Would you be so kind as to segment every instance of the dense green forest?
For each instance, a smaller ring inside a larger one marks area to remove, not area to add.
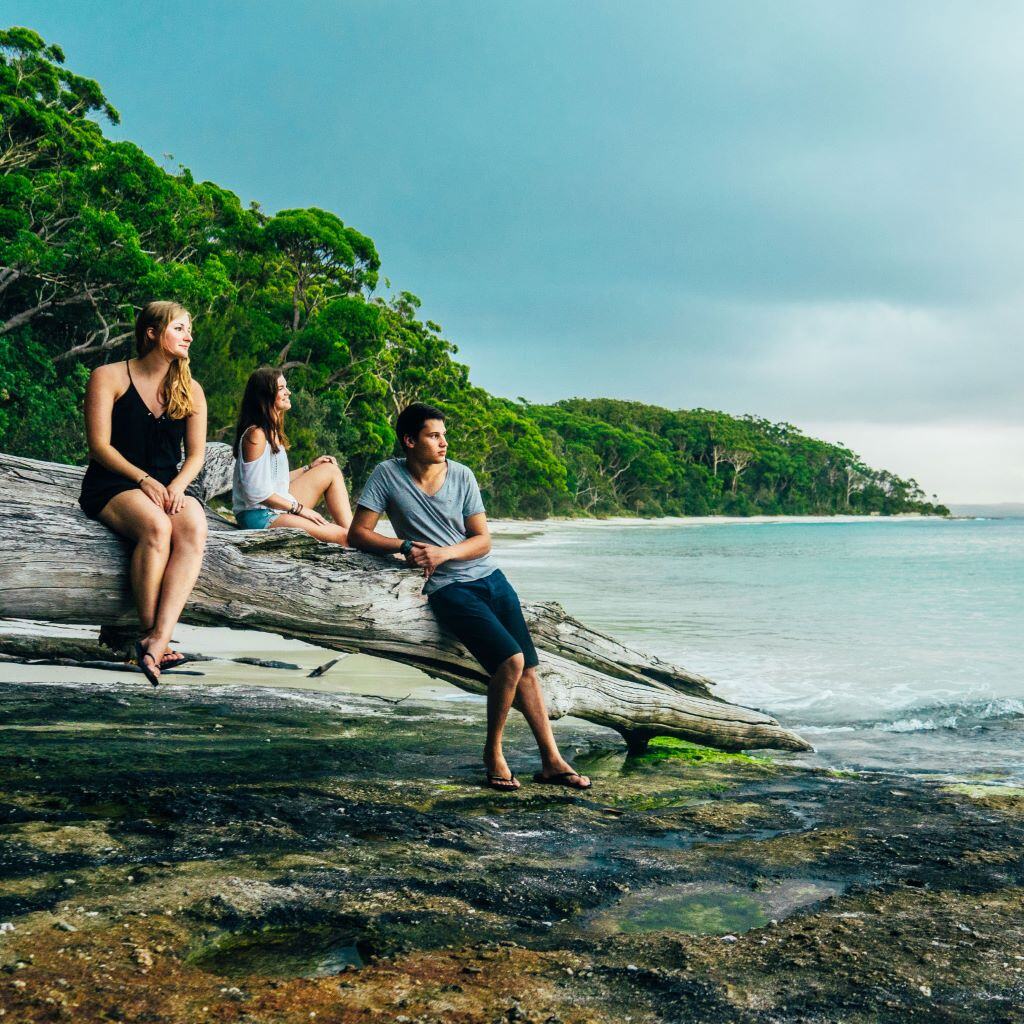
[[[295,397],[288,428],[298,462],[325,451],[340,455],[355,488],[394,445],[393,416],[412,399],[432,402],[446,410],[453,455],[475,469],[491,513],[508,516],[587,515],[821,514],[947,510],[927,502],[916,482],[869,468],[851,450],[806,436],[790,424],[699,409],[674,411],[634,402],[576,398],[545,406],[505,400],[474,386],[439,324],[419,317],[420,301],[411,292],[391,290],[372,239],[321,208],[293,209],[270,215],[211,182],[197,182],[185,167],[170,173],[133,144],[106,139],[100,122],[118,123],[118,115],[95,82],[67,70],[62,51],[27,28],[0,31],[0,450],[45,459],[81,464],[86,454],[81,409],[89,369],[129,353],[135,310],[150,298],[174,298],[189,307],[194,316],[193,374],[205,386],[210,408],[210,437],[229,439],[239,396],[250,370],[264,363],[285,367]]]

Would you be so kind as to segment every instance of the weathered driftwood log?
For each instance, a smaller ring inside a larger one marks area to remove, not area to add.
[[[467,650],[439,628],[421,593],[422,578],[393,559],[383,559],[317,542],[300,531],[241,531],[209,512],[211,530],[202,572],[182,620],[190,623],[256,629],[302,639],[333,650],[364,653],[409,664],[474,693],[486,692],[486,676]],[[723,701],[711,693],[711,681],[627,646],[572,619],[554,602],[524,607],[541,656],[540,672],[551,718],[572,715],[619,730],[633,749],[642,749],[654,735],[675,736],[729,750],[767,747],[805,751],[810,745],[768,715]],[[82,469],[0,455],[0,617],[115,626],[129,626],[134,619],[127,577],[127,544],[82,514],[77,505]],[[209,445],[210,462],[194,491],[207,500],[230,485],[230,460],[223,445]]]

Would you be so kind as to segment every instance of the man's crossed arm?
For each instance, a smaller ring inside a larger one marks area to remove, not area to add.
[[[467,539],[454,545],[440,546],[414,541],[411,550],[406,557],[407,564],[422,569],[425,578],[429,578],[440,565],[449,560],[464,561],[475,559],[488,554],[491,549],[491,540],[485,512],[480,512],[464,519]],[[401,551],[404,539],[387,537],[375,531],[381,514],[359,505],[348,531],[348,543],[359,550],[380,555],[396,554]]]

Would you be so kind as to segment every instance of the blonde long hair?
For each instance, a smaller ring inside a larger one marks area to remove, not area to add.
[[[165,330],[174,319],[182,315],[191,318],[188,310],[177,302],[160,300],[147,303],[138,314],[135,325],[135,338],[138,357],[142,359],[156,347]],[[188,358],[174,358],[171,363],[162,386],[162,397],[166,407],[166,414],[172,419],[180,419],[190,416],[194,411],[191,389],[192,380]],[[156,338],[150,338],[148,332],[152,327]]]

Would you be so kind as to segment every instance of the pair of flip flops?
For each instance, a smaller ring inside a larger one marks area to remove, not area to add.
[[[581,778],[578,772],[572,771],[566,771],[549,776],[545,776],[542,772],[535,773],[532,780],[536,783],[550,785],[559,785],[574,790],[583,790],[591,788],[592,783],[588,782],[586,786],[574,785],[568,781],[573,778]],[[486,785],[490,788],[501,791],[513,791],[519,788],[516,784],[518,781],[513,771],[508,778],[486,773]]]
[[[147,658],[156,667],[156,658],[143,645],[140,639],[135,644],[135,653],[138,666],[147,679],[153,687],[159,686],[159,677],[147,663]],[[191,660],[186,654],[176,658],[168,658],[166,654],[159,664],[160,674],[170,671],[187,663]]]

